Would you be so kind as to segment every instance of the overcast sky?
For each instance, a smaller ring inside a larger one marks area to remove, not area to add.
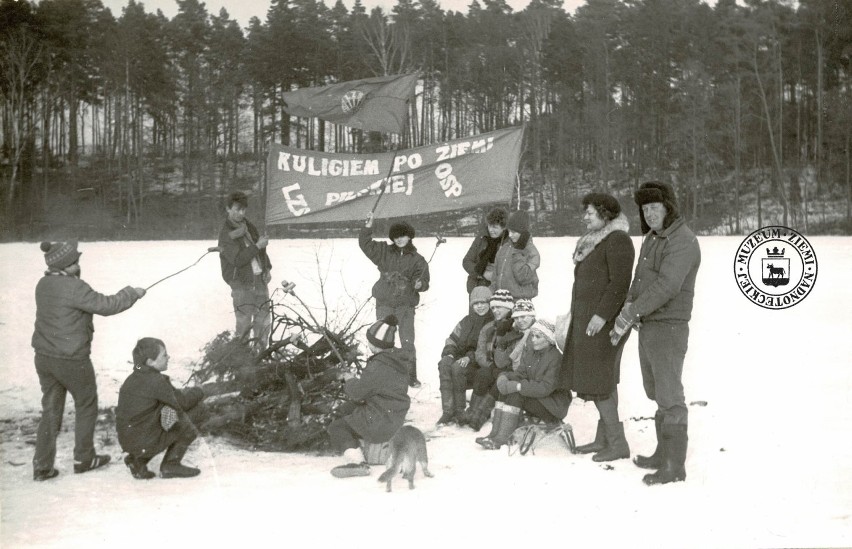
[[[238,21],[242,27],[247,27],[250,17],[257,16],[261,21],[265,21],[267,11],[271,0],[206,0],[205,4],[208,12],[215,15],[224,6],[230,16]],[[160,9],[169,20],[177,14],[177,0],[143,0],[139,2],[144,5],[146,12],[153,13]],[[447,11],[457,11],[465,13],[472,0],[438,0],[441,7]],[[129,0],[102,0],[104,5],[110,9],[116,18],[121,16],[122,10],[127,4]],[[397,0],[361,0],[368,11],[377,6],[381,6],[388,12]],[[508,4],[516,11],[521,11],[529,4],[529,0],[507,0]],[[585,0],[565,0],[564,5],[567,10],[573,13],[576,6],[582,4]],[[355,0],[344,0],[345,4],[351,9]],[[337,0],[325,0],[326,5],[332,7]]]

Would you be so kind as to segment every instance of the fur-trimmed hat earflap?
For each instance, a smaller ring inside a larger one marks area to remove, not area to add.
[[[526,211],[519,210],[511,213],[506,224],[506,228],[512,231],[522,233],[529,232],[530,228],[529,216]]]
[[[651,203],[659,203],[663,204],[667,211],[663,224],[664,229],[670,226],[672,222],[679,217],[676,196],[671,186],[665,183],[658,181],[650,181],[642,184],[636,192],[634,196],[635,203],[639,206],[639,212],[642,234],[645,234],[651,230],[645,219],[642,209],[643,205]]]
[[[414,239],[415,235],[415,230],[412,225],[404,221],[396,222],[397,223],[392,224],[389,230],[389,239],[394,240],[402,236],[407,236],[411,239]]]

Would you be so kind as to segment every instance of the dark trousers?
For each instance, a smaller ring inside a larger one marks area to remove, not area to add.
[[[639,357],[644,389],[648,398],[656,402],[664,424],[688,424],[688,411],[686,406],[682,378],[684,360],[687,349],[689,330],[688,324],[684,322],[676,323],[644,322],[639,331]]]
[[[389,315],[392,314],[397,317],[398,323],[398,333],[402,349],[410,353],[411,359],[409,370],[409,380],[414,381],[417,377],[414,318],[416,309],[412,306],[399,305],[401,306],[391,306],[376,303],[376,312],[377,320],[382,320]]]
[[[496,380],[498,376],[502,371],[492,365],[488,366],[480,366],[474,373],[472,383],[473,394],[480,396],[484,396],[490,393],[496,400],[499,396],[496,387]]]
[[[357,448],[360,446],[359,442],[360,438],[357,432],[342,418],[333,420],[327,429],[332,449],[339,454],[343,454],[344,451],[350,448]]]
[[[49,471],[53,469],[56,455],[56,440],[61,428],[67,393],[71,393],[75,406],[75,439],[74,458],[75,462],[83,463],[91,461],[95,455],[93,440],[98,411],[97,386],[93,366],[89,358],[81,359],[62,359],[35,353],[35,366],[42,392],[42,416],[38,427],[33,465],[35,471]]]
[[[518,392],[507,395],[501,395],[500,400],[509,405],[514,406],[522,410],[532,416],[538,418],[546,423],[560,423],[562,419],[555,416],[543,405],[539,399],[523,396]]]
[[[179,421],[161,438],[161,442],[144,455],[131,454],[132,457],[145,464],[162,451],[167,451],[161,463],[180,463],[192,443],[200,435],[196,426],[202,421],[207,411],[202,401],[193,407],[184,411],[186,413],[179,413]]]

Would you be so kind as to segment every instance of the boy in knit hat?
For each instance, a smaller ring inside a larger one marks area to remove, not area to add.
[[[469,298],[470,308],[468,314],[459,321],[446,341],[442,353],[442,357],[438,364],[442,407],[442,414],[437,423],[440,425],[456,423],[464,414],[466,402],[466,390],[472,387],[476,374],[480,367],[475,358],[479,335],[484,325],[492,321],[494,317],[490,310],[489,300],[491,296],[490,288],[476,285],[471,291]]]
[[[411,355],[409,375],[409,385],[414,388],[420,387],[416,369],[415,328],[414,322],[415,308],[420,303],[420,293],[429,290],[430,276],[428,263],[418,252],[412,241],[415,235],[415,229],[408,223],[403,221],[392,224],[389,231],[390,243],[373,241],[373,218],[371,213],[359,234],[359,246],[368,259],[375,264],[381,275],[372,288],[372,294],[376,302],[376,318],[380,320],[392,314],[399,320],[399,333],[402,349]]]
[[[194,424],[200,417],[202,408],[200,404],[204,396],[202,389],[195,387],[180,391],[173,387],[168,376],[162,374],[168,367],[169,356],[164,343],[159,339],[147,337],[139,339],[133,351],[134,370],[121,386],[116,411],[116,426],[119,443],[124,451],[128,453],[124,461],[134,478],[145,480],[152,478],[156,475],[147,469],[147,463],[156,455],[165,450],[160,469],[162,478],[193,477],[200,473],[199,469],[182,465],[181,460],[197,435]]]
[[[521,410],[548,423],[559,423],[567,414],[571,399],[571,392],[558,388],[562,357],[556,345],[554,323],[546,319],[538,319],[529,329],[529,345],[525,345],[518,366],[515,370],[501,373],[496,382],[497,389],[500,395],[494,413],[491,433],[485,437],[477,438],[476,442],[487,449],[497,449],[506,444],[518,425]]]
[[[350,371],[340,375],[345,381],[344,390],[349,401],[340,408],[346,415],[333,421],[327,429],[332,449],[339,454],[345,454],[351,460],[349,449],[357,449],[361,439],[370,443],[383,443],[389,441],[403,423],[410,404],[408,393],[408,370],[409,354],[402,349],[394,346],[398,321],[391,315],[372,324],[367,331],[368,346],[373,354],[358,379]],[[331,473],[337,477],[364,476],[369,474],[369,469],[359,456],[354,463],[334,468]]]
[[[515,211],[509,217],[507,224],[508,237],[503,242],[496,253],[494,261],[494,272],[491,285],[492,291],[503,289],[508,290],[515,299],[523,298],[530,299],[537,296],[539,281],[537,271],[540,265],[540,255],[532,240],[531,236],[528,216],[525,211]]]
[[[512,323],[511,315],[514,302],[512,295],[506,290],[497,290],[492,296],[489,303],[493,320],[485,324],[480,332],[475,353],[475,359],[479,367],[475,374],[473,382],[473,390],[469,407],[457,421],[459,425],[469,425],[477,432],[488,419],[495,402],[494,384],[499,372],[494,362],[495,344],[499,337],[505,334],[511,329]]]
[[[33,465],[34,480],[41,481],[56,477],[59,473],[54,467],[56,452],[56,437],[60,431],[66,396],[70,392],[75,402],[75,424],[74,473],[83,473],[105,465],[110,461],[110,456],[96,454],[93,440],[98,411],[97,388],[94,369],[90,357],[94,314],[109,316],[126,310],[145,294],[145,289],[127,286],[117,293],[109,296],[95,292],[87,283],[81,280],[80,255],[75,241],[54,243],[42,242],[41,246],[48,269],[35,287],[36,316],[32,345],[35,350],[35,366],[42,391],[42,417],[38,427]]]

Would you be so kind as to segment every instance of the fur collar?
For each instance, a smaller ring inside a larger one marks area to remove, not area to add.
[[[618,217],[609,222],[603,227],[597,230],[588,232],[578,240],[573,257],[574,263],[577,264],[583,261],[594,249],[597,245],[613,232],[621,230],[626,233],[629,231],[629,223],[624,213],[620,213]]]

